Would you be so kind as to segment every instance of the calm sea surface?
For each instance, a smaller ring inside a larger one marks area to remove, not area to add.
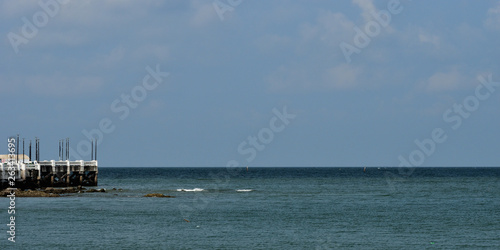
[[[107,193],[94,193],[74,194],[56,198],[16,198],[16,243],[7,241],[8,199],[0,198],[0,220],[2,227],[0,249],[267,249],[425,249],[429,248],[444,249],[500,249],[500,168],[423,168],[409,169],[387,168],[342,168],[251,168],[247,169],[203,168],[100,168],[99,187],[107,189]],[[145,198],[147,193],[162,193],[176,198]]]

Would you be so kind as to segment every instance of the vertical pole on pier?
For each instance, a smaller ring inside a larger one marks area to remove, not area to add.
[[[58,143],[58,151],[59,161],[61,161],[61,140],[59,140]]]
[[[29,148],[29,157],[30,161],[32,161],[31,154],[32,145],[32,141],[30,139]]]
[[[64,139],[61,139],[61,148],[62,146],[61,153],[62,159],[64,162],[65,158],[65,143]]]
[[[19,134],[17,134],[16,145],[16,161],[18,164],[19,160]]]
[[[94,141],[92,138],[91,143],[91,161],[95,160],[94,159]]]
[[[22,161],[24,164],[25,158],[25,138],[23,138],[23,153],[22,157],[23,157]]]
[[[71,166],[69,161],[67,165],[66,181],[67,186],[71,185],[70,184],[71,170]]]
[[[97,148],[98,144],[98,140],[96,138],[95,147],[94,159],[95,158],[94,160],[98,161],[97,160],[97,150],[98,146]]]
[[[70,158],[69,151],[69,147],[70,143],[69,142],[69,138],[67,138],[66,154],[67,160],[71,160],[68,158]]]
[[[39,149],[40,151],[39,146],[39,140],[36,136],[35,138],[36,144],[36,148],[35,157],[37,162],[39,162]]]

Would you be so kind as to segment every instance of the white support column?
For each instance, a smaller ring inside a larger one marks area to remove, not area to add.
[[[21,167],[21,177],[24,182],[26,179],[26,165],[24,163],[20,163]]]
[[[71,165],[69,161],[67,163],[67,172],[66,183],[69,187],[70,181],[71,169]]]

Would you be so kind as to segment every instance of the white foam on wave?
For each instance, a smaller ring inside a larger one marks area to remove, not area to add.
[[[237,189],[236,192],[250,192],[254,190],[251,189]]]
[[[197,192],[204,191],[204,189],[199,188],[196,188],[192,189],[177,189],[177,191],[188,192]]]

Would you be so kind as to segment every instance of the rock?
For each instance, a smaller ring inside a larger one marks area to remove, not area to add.
[[[105,192],[107,191],[103,188],[101,189],[90,189],[85,192]]]
[[[153,197],[168,198],[175,198],[175,196],[166,195],[158,193],[152,193],[150,194],[144,195],[144,197]]]
[[[58,197],[61,195],[50,193],[48,193],[44,191],[38,190],[28,190],[24,191],[20,190],[15,190],[15,196],[18,197]],[[5,196],[11,193],[7,190],[4,190],[2,194],[2,196]]]
[[[78,190],[76,188],[72,187],[69,187],[65,188],[47,188],[43,191],[46,193],[60,194],[71,193],[76,193]]]
[[[5,197],[6,197],[6,196],[11,194],[11,190],[7,189],[3,190],[1,190],[0,195],[0,196]]]
[[[16,197],[60,197],[60,195],[58,194],[52,193],[48,193],[43,191],[33,190],[28,190],[26,191],[16,192]]]

